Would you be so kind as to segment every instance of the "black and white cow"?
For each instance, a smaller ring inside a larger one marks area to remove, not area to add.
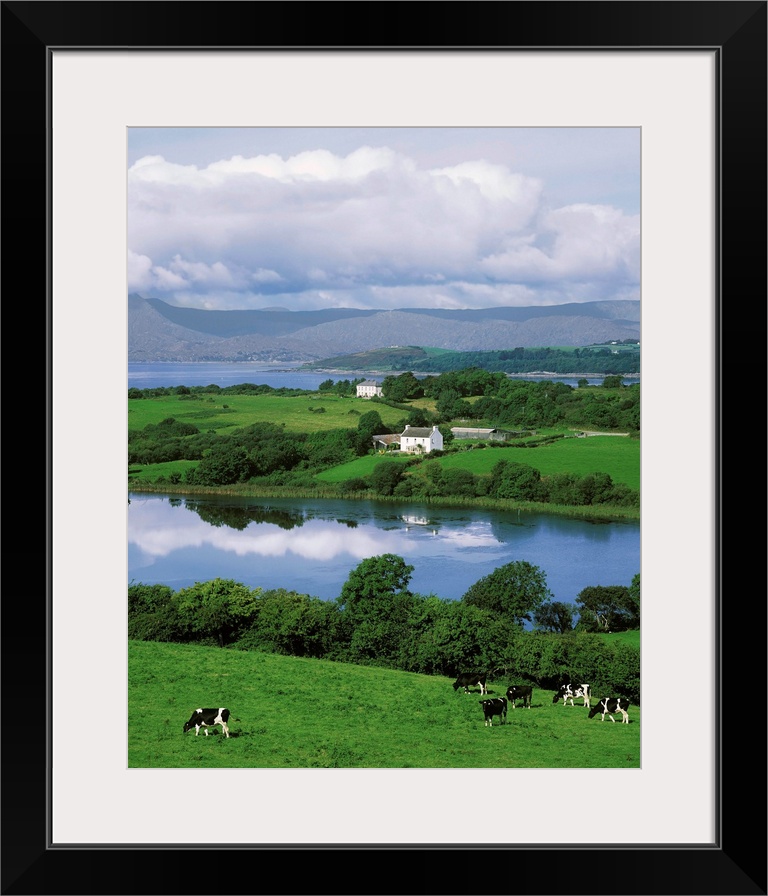
[[[614,715],[618,713],[622,714],[622,723],[629,724],[628,711],[630,703],[628,699],[612,697],[613,698],[603,698],[596,704],[591,709],[588,716],[591,720],[597,713],[601,714],[601,721],[603,721],[607,713],[610,717],[611,721],[615,723]]]
[[[485,726],[493,726],[493,716],[500,716],[500,724],[504,724],[507,714],[507,699],[503,697],[501,698],[490,698],[479,701],[483,709],[485,721]]]
[[[486,684],[487,678],[487,673],[481,672],[469,672],[465,673],[460,673],[453,685],[454,692],[460,687],[463,687],[465,693],[469,693],[469,687],[475,685],[479,685],[481,694],[487,694],[487,688]]]
[[[209,734],[208,728],[221,725],[222,731],[228,739],[230,737],[229,730],[227,723],[230,717],[230,711],[226,708],[199,708],[194,710],[191,717],[185,724],[183,730],[184,733],[194,728],[197,736],[201,728],[205,728],[205,736]]]
[[[522,699],[523,703],[523,707],[531,708],[532,693],[533,689],[532,686],[524,685],[512,685],[507,688],[506,696],[514,711],[516,699]]]
[[[570,702],[571,706],[575,706],[574,699],[583,698],[583,706],[589,709],[591,700],[590,689],[590,684],[583,684],[577,685],[568,683],[562,685],[555,694],[552,702],[556,703],[562,698],[565,706]]]

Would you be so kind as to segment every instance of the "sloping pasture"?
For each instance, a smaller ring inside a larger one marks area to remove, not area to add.
[[[587,709],[552,703],[553,691],[534,689],[532,709],[509,709],[506,725],[485,726],[477,688],[469,694],[453,690],[452,679],[327,661],[197,646],[129,641],[128,720],[128,766],[135,768],[640,768],[640,709],[631,705],[629,725],[587,718]],[[207,736],[181,732],[194,708],[226,706],[232,711],[229,740],[218,733]],[[510,681],[489,679],[489,696],[503,696]]]
[[[487,475],[498,461],[505,460],[515,463],[524,463],[539,470],[543,476],[566,472],[574,473],[580,476],[596,472],[606,472],[615,483],[623,483],[634,489],[640,488],[640,440],[607,436],[598,436],[581,439],[570,438],[533,448],[480,448],[448,455],[434,459],[446,469],[464,468],[477,475]],[[382,461],[395,461],[403,457],[365,456],[322,472],[315,477],[323,482],[339,482],[356,477],[369,476],[375,466]]]
[[[548,444],[530,448],[486,448],[453,454],[440,459],[441,463],[446,469],[465,468],[476,474],[488,474],[496,463],[500,460],[526,464],[539,470],[544,477],[565,471],[581,476],[596,472],[606,472],[615,483],[622,483],[634,489],[640,489],[640,440],[605,435],[586,438],[566,438]]]
[[[317,474],[315,478],[321,482],[338,483],[353,478],[370,476],[373,470],[381,462],[400,464],[402,467],[414,458],[409,455],[397,454],[387,456],[379,455],[359,457],[352,461],[336,466]]]
[[[404,411],[365,399],[316,393],[296,395],[265,394],[261,395],[223,395],[168,396],[128,400],[128,426],[130,430],[140,430],[149,424],[157,424],[168,418],[195,425],[202,432],[212,431],[222,434],[259,422],[267,422],[284,426],[288,432],[313,432],[341,428],[356,429],[360,415],[372,410],[378,411],[385,425],[392,425],[404,417]]]

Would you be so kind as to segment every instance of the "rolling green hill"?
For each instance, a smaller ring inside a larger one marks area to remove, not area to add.
[[[189,645],[130,641],[128,653],[128,767],[137,768],[640,768],[640,707],[629,707],[630,725],[590,719],[584,707],[552,704],[553,691],[534,689],[531,709],[509,709],[506,724],[485,728],[479,692],[453,691],[452,679],[328,661]],[[230,737],[181,732],[195,707],[226,706],[231,710]],[[488,680],[489,697],[503,695],[511,681],[501,678]]]

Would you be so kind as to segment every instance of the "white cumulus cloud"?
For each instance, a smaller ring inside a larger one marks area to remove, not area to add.
[[[637,298],[639,275],[639,218],[613,207],[585,202],[554,209],[543,206],[544,186],[541,179],[480,158],[431,169],[390,148],[364,145],[344,155],[319,148],[284,157],[276,153],[250,156],[236,155],[202,166],[175,163],[157,154],[139,158],[128,171],[129,290],[175,303],[210,308],[256,308],[280,304],[293,309],[335,306],[393,308],[430,303],[440,307],[484,307],[603,298],[613,290]]]

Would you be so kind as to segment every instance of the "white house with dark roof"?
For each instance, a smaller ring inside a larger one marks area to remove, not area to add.
[[[430,453],[431,451],[443,449],[443,437],[436,424],[432,427],[418,427],[406,425],[404,430],[400,435],[400,451],[410,453]]]
[[[381,384],[374,380],[365,380],[357,385],[356,390],[356,397],[365,398],[369,399],[375,396],[382,397],[382,389]]]

